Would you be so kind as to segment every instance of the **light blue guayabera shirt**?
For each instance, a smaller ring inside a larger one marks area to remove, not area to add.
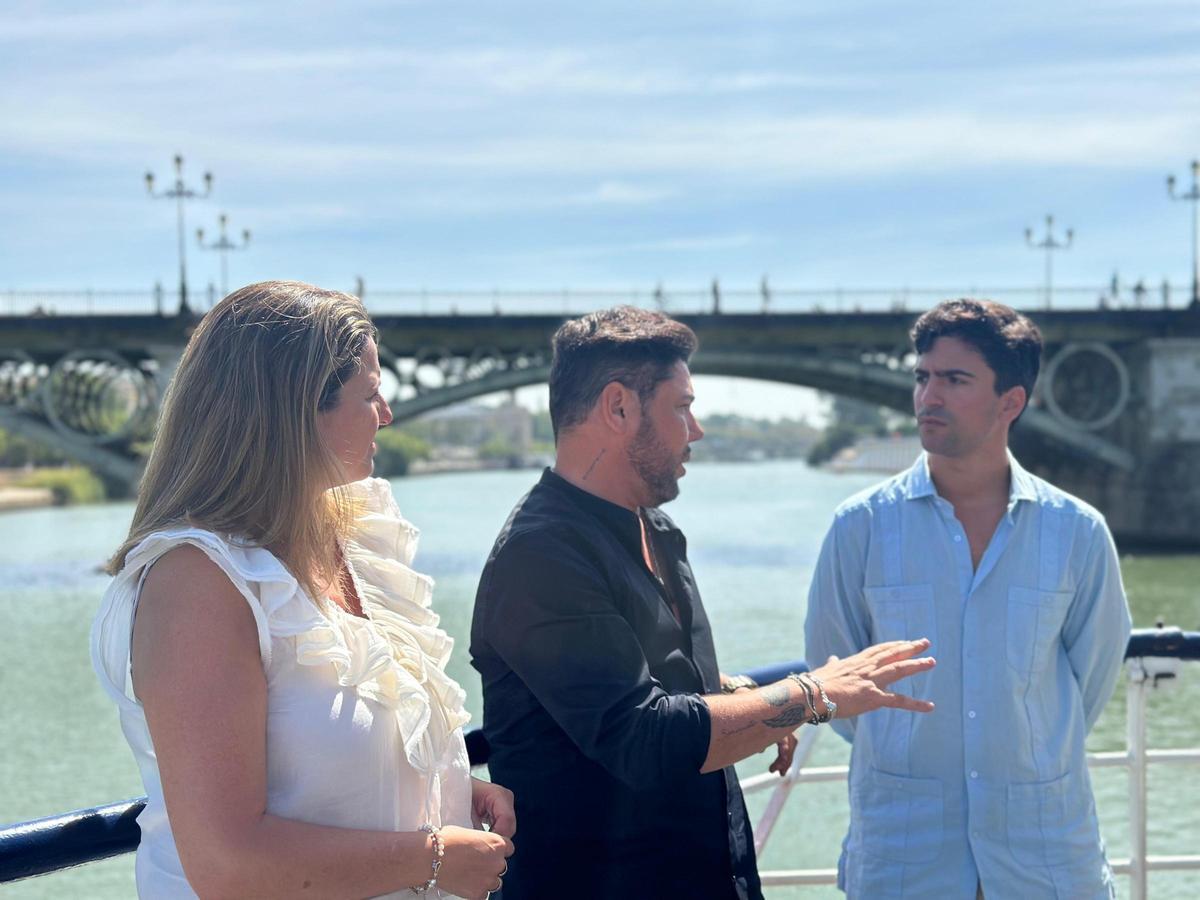
[[[936,703],[935,712],[924,714],[888,709],[832,724],[852,745],[850,787],[851,822],[839,864],[839,886],[852,898],[975,898],[978,883],[988,898],[1087,900],[1112,896],[1112,876],[1104,854],[1085,759],[1085,738],[1115,686],[1131,626],[1113,541],[1099,512],[1023,470],[1012,457],[1009,505],[975,571],[966,535],[949,502],[937,495],[924,454],[910,470],[841,504],[826,538],[811,588],[806,625],[807,658],[815,664],[833,654],[844,657],[879,641],[930,637],[937,668],[899,682],[893,688]]]

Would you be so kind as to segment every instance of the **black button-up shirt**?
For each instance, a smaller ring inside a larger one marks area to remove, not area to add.
[[[556,898],[761,898],[751,828],[733,767],[702,776],[699,772],[710,746],[710,714],[700,695],[719,692],[719,673],[710,628],[686,555],[686,540],[667,515],[657,510],[643,511],[662,583],[644,565],[638,515],[573,486],[549,470],[518,504],[497,539],[480,581],[473,617],[470,653],[483,682],[484,730],[491,746],[491,777],[515,793],[518,831],[504,886],[505,900]]]

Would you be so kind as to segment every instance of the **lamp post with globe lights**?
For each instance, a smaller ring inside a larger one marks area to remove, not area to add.
[[[1200,213],[1198,206],[1200,199],[1200,160],[1193,160],[1191,164],[1192,184],[1190,191],[1180,193],[1176,193],[1176,180],[1174,174],[1167,177],[1168,196],[1173,200],[1192,202],[1192,240],[1193,248],[1192,285],[1191,306],[1200,308],[1200,233],[1198,233],[1198,220]]]
[[[1046,310],[1050,309],[1052,305],[1052,280],[1053,270],[1052,266],[1053,254],[1056,250],[1066,250],[1071,246],[1073,239],[1073,229],[1066,229],[1064,240],[1057,240],[1053,234],[1053,215],[1047,214],[1045,218],[1046,230],[1046,236],[1043,240],[1034,242],[1032,228],[1025,228],[1025,236],[1028,246],[1034,249],[1043,249],[1045,253],[1045,286]]]
[[[226,213],[222,213],[218,216],[219,236],[215,241],[205,243],[205,233],[203,228],[196,229],[196,238],[201,249],[218,251],[220,255],[221,281],[221,296],[228,295],[228,273],[227,256],[230,251],[238,251],[247,249],[251,238],[251,232],[247,229],[243,229],[240,244],[229,240],[227,233],[227,225],[228,219]]]
[[[184,205],[186,200],[206,198],[211,192],[213,177],[210,171],[203,174],[204,191],[201,193],[188,187],[183,180],[183,157],[177,153],[174,158],[175,178],[174,185],[168,189],[156,192],[154,188],[154,176],[152,172],[146,171],[145,182],[148,194],[153,198],[175,199],[177,203],[178,248],[180,267],[180,313],[187,313],[189,309],[187,298]]]

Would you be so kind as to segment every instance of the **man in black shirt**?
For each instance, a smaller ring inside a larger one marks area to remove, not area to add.
[[[504,885],[505,900],[568,898],[761,898],[751,828],[732,764],[777,742],[781,748],[772,769],[783,773],[790,762],[796,727],[886,706],[927,712],[932,706],[886,690],[887,684],[933,665],[931,657],[910,658],[928,647],[927,640],[891,642],[768,687],[722,693],[734,685],[718,669],[710,628],[686,555],[686,538],[657,507],[676,497],[691,443],[704,435],[690,410],[694,397],[687,363],[697,344],[691,329],[660,314],[623,306],[567,322],[555,335],[549,407],[556,437],[556,463],[518,504],[496,541],[478,587],[470,651],[483,682],[485,733],[491,746],[490,771],[493,779],[514,791],[519,828]]]

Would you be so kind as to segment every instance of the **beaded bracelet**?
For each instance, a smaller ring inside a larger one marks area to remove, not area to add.
[[[443,863],[444,853],[444,843],[440,834],[440,827],[427,824],[422,824],[418,831],[431,835],[434,851],[434,857],[432,863],[432,873],[431,878],[421,885],[409,887],[414,894],[423,895],[434,888],[437,884],[439,873]]]

